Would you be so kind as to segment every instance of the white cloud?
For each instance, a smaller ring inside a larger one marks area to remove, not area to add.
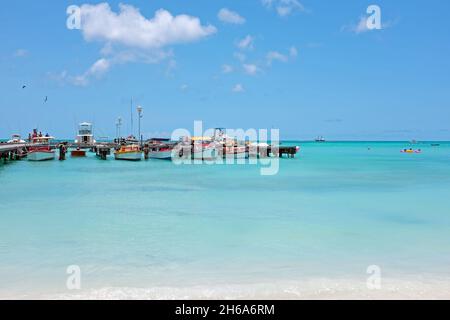
[[[183,84],[180,86],[180,90],[182,91],[186,91],[189,87],[187,84]]]
[[[233,70],[234,70],[232,66],[226,64],[222,66],[222,72],[226,74],[233,72]]]
[[[367,23],[368,17],[364,16],[361,16],[358,21],[357,23],[349,24],[350,25],[345,25],[341,27],[341,31],[345,31],[350,32],[357,34],[359,34],[364,33],[368,31],[372,31],[367,27]],[[393,25],[393,22],[389,21],[381,25],[381,29],[385,29]]]
[[[100,59],[93,64],[89,70],[88,73],[93,76],[99,77],[106,73],[109,70],[110,66],[110,62],[107,60],[103,58],[101,59]]]
[[[14,54],[15,57],[24,57],[28,56],[29,52],[25,49],[17,49]]]
[[[199,18],[186,15],[182,15],[174,16],[166,10],[162,9],[158,10],[153,18],[148,19],[142,15],[138,9],[130,5],[119,4],[120,13],[114,13],[108,3],[102,3],[97,5],[84,4],[81,8],[82,34],[87,41],[101,41],[139,48],[160,48],[169,45],[195,41],[213,34],[217,31],[215,27],[211,25],[202,26]]]
[[[232,88],[232,92],[237,93],[241,93],[245,92],[245,90],[243,86],[241,85],[243,84],[237,84]]]
[[[173,75],[173,71],[177,68],[177,62],[173,59],[171,59],[168,63],[166,70],[166,74],[165,72],[166,77],[171,77]]]
[[[296,47],[292,46],[289,51],[290,56],[293,57],[297,57],[298,55],[298,51]]]
[[[238,40],[237,47],[243,50],[248,49],[253,49],[254,42],[254,38],[252,36],[248,35],[246,37],[239,41]]]
[[[243,24],[247,21],[245,19],[236,12],[234,12],[226,8],[223,8],[219,11],[218,16],[219,20],[221,20],[223,22],[233,24]]]
[[[234,55],[234,57],[238,60],[242,62],[246,60],[246,55],[240,52],[235,52]]]
[[[358,34],[361,33],[368,31],[370,30],[367,27],[367,18],[365,17],[360,17],[360,19],[357,25],[355,27],[354,25],[353,31]]]
[[[291,14],[296,11],[306,11],[303,5],[297,0],[262,0],[262,4],[267,8],[272,9],[270,8],[275,8],[276,11],[278,15],[283,17]]]
[[[289,58],[287,56],[280,53],[276,51],[270,51],[266,57],[268,66],[269,65],[271,65],[274,60],[282,62],[288,62]]]
[[[259,67],[254,64],[244,64],[243,67],[246,74],[251,75],[255,75],[260,71],[261,71]]]
[[[272,65],[272,61],[277,61],[285,63],[289,62],[290,59],[295,59],[298,55],[298,50],[293,45],[289,50],[287,54],[283,54],[277,51],[271,51],[267,53],[266,58],[267,64],[268,66]]]
[[[73,84],[79,86],[85,86],[89,84],[91,78],[100,78],[110,70],[111,64],[109,60],[102,58],[101,58],[94,63],[84,74],[73,77],[68,77],[68,80]],[[64,77],[67,77],[66,73]]]
[[[150,18],[144,17],[137,8],[130,5],[119,4],[119,12],[113,12],[109,4],[105,3],[94,5],[86,4],[81,6],[81,17],[82,25],[81,31],[86,41],[97,41],[105,43],[100,52],[101,57],[83,74],[76,76],[65,75],[57,78],[76,85],[83,86],[89,84],[91,78],[99,78],[109,71],[113,65],[133,62],[148,63],[146,64],[157,63],[170,58],[165,75],[170,75],[176,67],[176,62],[173,58],[173,51],[164,47],[172,45],[196,41],[211,35],[217,31],[213,25],[202,25],[199,18],[183,14],[175,16],[163,9],[156,11],[154,17]]]

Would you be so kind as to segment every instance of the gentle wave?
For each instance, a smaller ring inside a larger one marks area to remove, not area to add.
[[[416,277],[409,279],[382,279],[380,289],[368,289],[366,283],[360,280],[352,279],[332,279],[320,278],[301,281],[289,281],[274,283],[262,283],[258,284],[207,286],[181,287],[177,288],[173,287],[138,288],[122,287],[110,287],[98,289],[84,290],[77,293],[71,293],[29,296],[23,298],[58,300],[74,299],[85,300],[183,300],[198,299],[203,300],[226,299],[248,299],[253,300],[276,299],[322,299],[326,300],[343,299],[447,299],[450,295],[450,278],[431,278]]]

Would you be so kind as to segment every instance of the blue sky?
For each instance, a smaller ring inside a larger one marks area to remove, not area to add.
[[[87,120],[94,122],[97,135],[114,137],[117,116],[124,117],[123,131],[129,132],[130,97],[145,108],[142,129],[146,136],[167,135],[177,128],[192,128],[194,120],[203,120],[206,127],[251,128],[279,128],[283,139],[311,139],[318,135],[333,139],[368,140],[450,139],[450,30],[447,17],[450,7],[449,1],[392,1],[248,0],[244,1],[206,0],[147,0],[109,1],[109,8],[103,6],[96,18],[87,16],[83,30],[68,30],[66,24],[68,5],[77,5],[92,11],[102,1],[16,1],[2,2],[0,13],[0,136],[5,138],[16,132],[26,135],[34,126],[59,138],[74,138],[77,123]],[[361,30],[357,27],[370,3],[381,7],[382,30]],[[120,3],[127,4],[129,10],[139,9],[144,27],[128,22],[129,16],[121,15]],[[155,14],[160,8],[174,20],[153,27]],[[188,20],[176,19],[180,15],[189,15]],[[107,24],[101,19],[118,18]]]

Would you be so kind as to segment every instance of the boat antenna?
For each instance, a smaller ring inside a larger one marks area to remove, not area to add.
[[[131,122],[131,136],[133,136],[133,130],[134,132],[133,127],[133,98],[131,98],[130,112]]]

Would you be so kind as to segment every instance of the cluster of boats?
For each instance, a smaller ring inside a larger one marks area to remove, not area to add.
[[[107,150],[107,155],[114,147],[114,157],[116,160],[139,161],[143,159],[153,159],[170,160],[175,157],[180,158],[188,158],[202,160],[214,160],[218,158],[223,158],[244,159],[250,156],[266,157],[270,155],[271,148],[267,143],[249,142],[240,141],[225,134],[225,129],[215,129],[214,136],[192,137],[181,138],[180,141],[174,142],[169,139],[163,139],[157,138],[144,141],[139,141],[132,135],[127,138],[116,139],[113,143],[98,144],[94,139],[92,124],[85,122],[79,125],[78,134],[71,149],[70,153],[72,157],[86,157],[86,150],[90,149],[96,152],[100,156],[99,150]],[[39,161],[54,160],[56,157],[55,150],[55,146],[52,147],[51,142],[55,138],[47,134],[45,135],[35,129],[28,137],[27,156],[28,160],[33,161]],[[61,143],[56,146],[60,151],[60,159],[64,159],[61,154],[65,154],[68,148],[67,143]],[[12,140],[7,143],[25,144],[26,142],[21,139],[19,135],[14,135]],[[101,158],[106,159],[105,153]],[[295,151],[299,150],[298,146]]]
[[[420,149],[416,149],[410,148],[408,149],[403,149],[399,152],[403,153],[407,153],[411,154],[414,153],[419,154],[417,153],[422,153],[422,150]]]

